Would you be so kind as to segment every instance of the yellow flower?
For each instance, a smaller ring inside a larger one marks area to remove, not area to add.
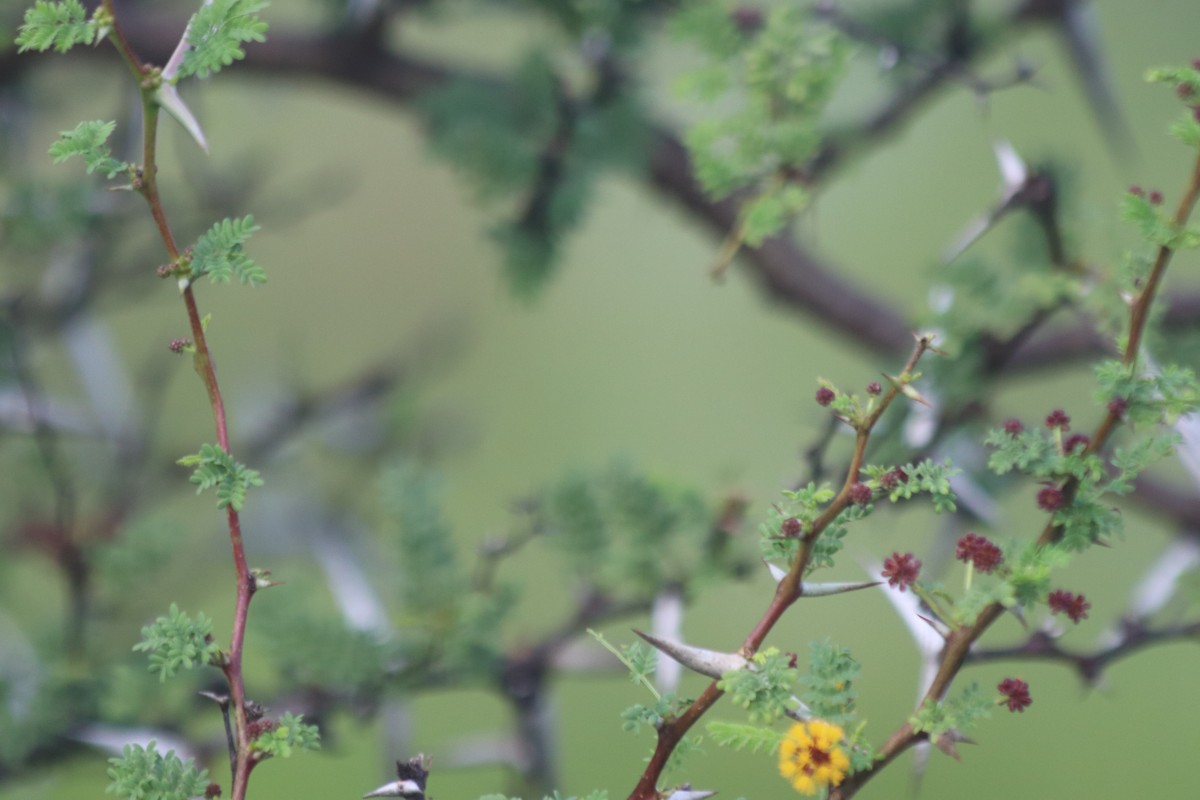
[[[849,759],[845,751],[838,746],[843,737],[843,731],[839,726],[818,720],[794,725],[780,744],[779,767],[781,775],[790,781],[796,790],[805,795],[815,795],[819,789],[829,785],[838,786],[845,777],[849,764]]]

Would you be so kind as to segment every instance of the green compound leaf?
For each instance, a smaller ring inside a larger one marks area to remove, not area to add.
[[[232,456],[217,445],[204,444],[198,453],[186,456],[178,460],[179,465],[195,467],[189,481],[198,485],[197,494],[207,489],[216,487],[218,508],[232,507],[236,511],[241,511],[248,488],[263,485],[263,481],[258,471],[249,468],[234,460]]]
[[[176,80],[194,75],[205,78],[246,55],[241,45],[247,42],[264,42],[268,24],[257,17],[257,13],[270,4],[261,0],[214,0],[194,13],[187,30],[187,41],[190,47],[184,58]]]
[[[49,153],[55,163],[61,163],[74,156],[84,157],[88,174],[98,171],[111,178],[129,168],[128,164],[113,158],[106,142],[115,129],[115,122],[95,121],[80,122],[73,130],[60,132],[60,139],[50,146]]]
[[[926,732],[933,742],[952,729],[965,734],[981,719],[990,717],[994,704],[993,699],[986,694],[977,683],[973,682],[954,697],[941,702],[927,701],[909,721],[915,732]]]
[[[243,284],[254,287],[266,283],[266,272],[243,252],[244,245],[253,233],[260,230],[251,214],[239,219],[226,219],[217,223],[198,239],[192,250],[191,275],[193,280],[207,274],[213,283],[226,283],[234,276]]]
[[[27,9],[16,42],[19,52],[34,50],[42,52],[52,48],[63,54],[77,44],[92,44],[95,39],[98,26],[95,20],[88,20],[86,8],[77,0],[65,0],[61,2],[38,1],[33,8]]]
[[[752,752],[764,751],[772,754],[778,747],[783,737],[782,732],[769,728],[723,721],[710,721],[706,727],[709,737],[720,746],[732,748],[739,751],[748,749]]]
[[[294,715],[289,712],[282,715],[273,727],[259,735],[251,744],[251,749],[262,756],[277,756],[283,758],[290,757],[296,749],[309,750],[320,750],[320,736],[318,726],[302,722],[301,715]]]
[[[111,781],[105,792],[130,800],[185,800],[204,795],[209,779],[207,770],[197,769],[192,759],[183,762],[171,749],[165,755],[157,751],[155,741],[151,740],[145,748],[136,744],[129,744],[124,747],[122,756],[110,758],[107,773]]]
[[[153,624],[142,627],[142,641],[133,646],[133,651],[149,653],[149,670],[158,673],[161,683],[181,669],[191,669],[198,665],[213,663],[220,655],[220,648],[212,642],[212,621],[201,612],[194,620],[173,603],[170,607],[168,616],[159,616]]]
[[[755,655],[752,661],[754,667],[732,670],[724,674],[717,684],[720,689],[728,693],[733,702],[747,710],[751,722],[768,724],[784,714],[787,710],[792,697],[792,688],[798,676],[798,670],[792,665],[793,657],[774,648],[770,648]]]
[[[853,689],[853,683],[861,671],[861,667],[848,650],[827,641],[810,643],[809,664],[809,673],[801,679],[807,687],[801,698],[816,716],[842,726],[854,717],[856,710],[856,693]]]

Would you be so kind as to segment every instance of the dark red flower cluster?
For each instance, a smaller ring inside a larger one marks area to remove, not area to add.
[[[1046,417],[1045,422],[1047,427],[1053,429],[1058,428],[1065,432],[1069,431],[1070,417],[1061,409],[1055,409]]]
[[[896,467],[880,477],[880,485],[883,490],[889,492],[901,483],[907,483],[909,476],[901,467]]]
[[[872,490],[865,484],[860,482],[856,482],[849,487],[849,498],[852,503],[861,506],[865,505],[870,502],[872,495]]]
[[[1020,420],[1012,418],[1005,421],[1003,428],[1010,435],[1015,436],[1023,432],[1024,427]]]
[[[220,785],[214,782],[210,782],[206,787],[204,795],[208,800],[212,800],[221,796],[222,792]]]
[[[273,731],[276,727],[276,722],[270,719],[264,718],[251,721],[247,724],[247,737],[252,741],[262,735]]]
[[[801,521],[794,517],[789,517],[784,519],[781,525],[781,535],[786,538],[796,538],[801,534],[803,527]]]
[[[866,390],[867,394],[873,396],[877,396],[881,394],[882,390],[881,384],[877,382],[873,382],[867,385]]]
[[[1158,205],[1162,203],[1164,198],[1162,192],[1157,190],[1154,190],[1149,193],[1148,199],[1151,204]]]
[[[817,403],[822,406],[828,406],[835,399],[836,395],[834,391],[827,387],[823,386],[817,389],[815,397]]]
[[[1087,448],[1090,443],[1090,438],[1087,434],[1077,433],[1068,437],[1064,442],[1063,446],[1064,452],[1069,453],[1073,452],[1077,449],[1081,451]]]
[[[1107,404],[1107,410],[1115,416],[1119,417],[1123,417],[1128,408],[1128,400],[1123,397],[1118,397],[1110,400]]]
[[[990,573],[1003,562],[1003,556],[1000,548],[985,537],[969,532],[958,541],[956,549],[956,558],[965,563],[973,563],[976,569],[983,573]]]
[[[1022,712],[1033,703],[1029,691],[1029,686],[1025,681],[1014,678],[1005,678],[997,687],[1000,693],[1008,699],[1004,703],[1011,712]]]
[[[895,552],[884,561],[884,568],[881,574],[883,578],[887,579],[889,586],[898,588],[902,592],[918,579],[921,563],[911,552],[903,554]]]
[[[1055,486],[1046,486],[1039,491],[1037,497],[1037,503],[1038,507],[1047,512],[1052,512],[1061,508],[1065,503],[1065,498],[1062,491]]]
[[[1083,619],[1087,619],[1087,611],[1092,607],[1083,594],[1077,595],[1071,592],[1063,590],[1051,591],[1048,597],[1048,603],[1052,613],[1062,613],[1067,615],[1073,623],[1077,624]]]

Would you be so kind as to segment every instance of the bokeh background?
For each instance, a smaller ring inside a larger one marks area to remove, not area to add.
[[[218,182],[233,192],[229,213],[253,213],[263,227],[251,248],[271,278],[260,290],[202,289],[236,443],[279,410],[278,402],[299,387],[338,385],[379,364],[406,364],[400,397],[389,404],[386,423],[410,426],[445,476],[446,513],[463,547],[509,528],[513,502],[573,469],[598,467],[619,458],[718,498],[735,490],[749,499],[749,521],[762,520],[779,491],[805,473],[801,452],[821,434],[824,415],[811,401],[817,375],[854,388],[893,368],[798,313],[771,303],[737,267],[719,284],[705,274],[720,242],[634,177],[605,178],[580,230],[566,241],[559,271],[536,299],[513,296],[502,275],[500,252],[486,234],[495,214],[479,207],[455,165],[435,156],[413,110],[333,84],[273,77],[232,68],[188,95],[212,143],[206,160],[169,121],[164,127],[162,164],[168,203],[186,205],[199,183]],[[981,70],[1004,71],[1018,55],[1038,67],[1037,84],[998,93],[984,106],[965,89],[949,88],[889,142],[847,168],[797,224],[801,235],[844,272],[916,321],[926,310],[929,279],[949,241],[1000,192],[992,142],[1007,139],[1026,159],[1063,165],[1071,176],[1070,230],[1087,259],[1112,264],[1132,238],[1116,224],[1118,195],[1129,183],[1177,191],[1189,158],[1164,132],[1177,107],[1168,90],[1143,83],[1146,68],[1200,57],[1200,6],[1192,0],[1089,3],[1121,108],[1135,137],[1135,149],[1119,154],[1107,146],[1055,34],[1034,29]],[[1100,688],[1086,689],[1062,666],[1021,663],[972,669],[983,686],[1017,673],[1033,686],[1034,706],[1024,715],[999,714],[981,726],[960,765],[936,755],[920,790],[930,798],[1190,796],[1200,788],[1192,763],[1200,743],[1200,653],[1193,642],[1156,647],[1112,666]],[[785,622],[771,640],[787,650],[830,636],[863,663],[860,704],[878,743],[912,711],[919,660],[910,638],[882,596],[857,593]],[[606,788],[617,798],[630,791],[652,740],[621,733],[618,711],[645,698],[620,675],[560,678],[553,686],[564,793]],[[5,147],[50,183],[78,179],[76,165],[52,168],[43,154],[56,133],[86,118],[132,119],[125,75],[116,59],[42,58],[17,87],[33,116],[4,120]],[[156,284],[103,300],[101,318],[129,370],[154,368],[165,378],[159,421],[162,442],[187,447],[211,437],[203,389],[183,360],[171,360],[163,343],[184,333],[184,313],[168,287]],[[290,533],[289,500],[308,492],[371,505],[371,466],[327,463],[295,451],[263,463],[269,501],[245,520],[251,563],[270,565],[293,592],[325,598],[323,578]],[[508,69],[532,42],[566,46],[549,26],[507,3],[451,3],[405,20],[397,46],[481,71]],[[227,546],[209,500],[181,492],[168,509],[192,529],[162,572],[137,580],[146,619],[174,600],[209,613],[227,631],[233,600]],[[256,798],[356,797],[385,779],[385,754],[380,722],[345,716],[326,750],[258,769],[251,787]],[[423,694],[412,703],[411,743],[436,759],[432,796],[447,800],[505,789],[501,769],[439,770],[437,757],[465,733],[504,729],[507,709],[484,691]],[[1071,568],[1070,584],[1093,600],[1092,619],[1067,635],[1067,644],[1091,648],[1127,602],[1132,580],[1156,558],[1172,532],[1153,519],[1129,511],[1127,541],[1089,553]],[[722,647],[738,643],[769,598],[766,572],[751,581],[709,587],[689,606],[684,631],[701,644]],[[50,566],[5,551],[0,598],[6,618],[25,630],[60,624],[63,601]],[[687,781],[730,797],[787,796],[771,758],[723,751],[710,743],[685,771]],[[99,797],[105,784],[103,754],[84,751],[0,784],[2,799]],[[693,56],[661,31],[643,48],[648,104],[663,121],[680,123],[696,115],[670,88]],[[1020,380],[994,402],[1002,414],[1030,417],[1074,398],[1086,420],[1087,370],[1081,369]],[[848,552],[857,558],[928,548],[938,529],[929,514],[885,516],[855,530]],[[512,566],[512,577],[540,587],[511,634],[515,642],[534,637],[566,589],[535,552]],[[833,119],[854,120],[882,97],[871,57],[862,53],[831,109]],[[33,350],[45,391],[68,398],[81,392],[61,343],[48,339]],[[274,3],[266,17],[276,29],[324,25],[330,4],[294,0]],[[1040,528],[1028,490],[1004,500],[998,535],[1020,536]],[[909,755],[869,786],[864,797],[906,797],[913,781]],[[37,265],[0,263],[0,291],[19,287]],[[978,246],[985,252],[1012,253],[1004,228]],[[147,251],[149,225],[129,231],[131,254]],[[838,566],[832,580],[863,576],[852,557]],[[997,643],[1022,635],[1008,620],[991,633]],[[631,622],[608,629],[609,638],[628,641]],[[10,26],[23,2],[0,3]],[[137,624],[103,634],[134,639]],[[712,716],[738,718],[725,703]]]

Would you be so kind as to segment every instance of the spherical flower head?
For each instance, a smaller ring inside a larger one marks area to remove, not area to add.
[[[1029,686],[1025,681],[1014,678],[1005,678],[997,687],[999,692],[1007,699],[1000,704],[1006,705],[1011,712],[1022,712],[1033,703],[1029,691]]]
[[[849,490],[849,498],[851,502],[862,507],[871,501],[872,495],[872,491],[869,486],[860,482],[853,483]]]
[[[789,517],[784,519],[781,525],[781,535],[787,538],[796,538],[802,533],[803,526],[799,519],[795,517]]]
[[[1038,492],[1037,499],[1037,503],[1038,507],[1047,512],[1053,512],[1063,507],[1065,503],[1065,498],[1062,491],[1058,488],[1054,486],[1046,486]]]
[[[1013,418],[1006,420],[1003,427],[1006,433],[1012,436],[1015,436],[1023,432],[1024,427],[1020,420]]]
[[[1087,434],[1077,433],[1068,437],[1063,444],[1063,449],[1065,453],[1070,453],[1077,450],[1081,452],[1087,448],[1090,443],[1090,438]]]
[[[220,785],[214,782],[210,782],[206,787],[204,797],[208,800],[212,800],[221,796],[222,792]]]
[[[1148,194],[1148,199],[1151,204],[1158,205],[1162,203],[1164,198],[1162,192],[1158,190],[1153,190]]]
[[[1073,623],[1077,624],[1083,619],[1087,619],[1087,611],[1092,607],[1083,594],[1078,595],[1064,590],[1051,591],[1048,597],[1048,604],[1053,614],[1064,613]]]
[[[169,350],[173,353],[178,354],[182,352],[191,344],[190,340],[183,338],[175,338],[177,339],[172,339],[168,346]]]
[[[844,734],[839,726],[820,720],[814,720],[793,725],[781,743],[779,751],[779,772],[801,794],[814,795],[826,787],[839,785],[845,777],[850,765],[848,754],[839,746]]]
[[[1128,408],[1129,404],[1127,399],[1123,397],[1117,397],[1108,401],[1106,406],[1108,411],[1115,416],[1119,418],[1123,417]]]
[[[969,532],[959,540],[956,547],[956,558],[965,563],[972,563],[976,569],[985,574],[993,571],[1003,562],[1003,554],[999,547],[985,537]]]
[[[921,562],[915,558],[911,552],[903,554],[896,552],[886,559],[881,576],[888,580],[889,586],[897,588],[902,592],[918,579]]]
[[[884,491],[889,492],[902,483],[907,483],[909,476],[901,467],[896,467],[880,477],[880,486]]]
[[[1069,431],[1070,417],[1061,409],[1055,409],[1046,417],[1045,422],[1047,427],[1053,429],[1058,428],[1065,432]]]
[[[1129,187],[1127,191],[1130,194],[1137,197],[1145,197],[1145,191],[1140,185],[1134,184]]]
[[[881,394],[882,390],[881,384],[877,382],[873,382],[867,385],[866,390],[867,394],[871,396],[877,396]]]
[[[817,403],[825,408],[830,405],[836,396],[835,392],[828,387],[822,386],[816,391],[815,398]]]

